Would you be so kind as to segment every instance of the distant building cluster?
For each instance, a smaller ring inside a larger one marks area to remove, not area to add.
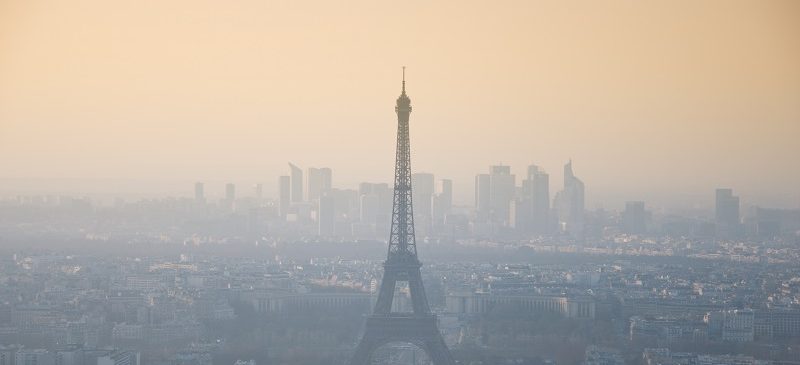
[[[454,205],[453,180],[436,178],[432,173],[412,173],[413,205],[416,232],[420,239],[437,240],[452,240],[474,238],[497,239],[528,239],[540,237],[559,237],[583,242],[612,234],[641,236],[646,235],[679,236],[728,239],[780,237],[791,240],[800,240],[800,209],[781,209],[750,207],[743,212],[738,196],[729,188],[716,189],[713,210],[705,219],[702,214],[685,215],[649,210],[645,200],[625,201],[624,208],[618,212],[585,208],[586,184],[574,173],[573,164],[570,160],[563,168],[563,186],[551,195],[550,175],[537,165],[530,164],[520,182],[509,165],[490,166],[488,172],[476,175],[474,182],[474,206]],[[278,189],[275,199],[264,198],[262,184],[255,184],[252,195],[237,197],[235,184],[225,185],[224,197],[216,204],[207,200],[203,182],[195,183],[194,209],[198,219],[212,219],[226,213],[233,213],[241,218],[243,229],[254,234],[271,234],[283,237],[315,237],[347,239],[385,239],[391,215],[393,192],[391,183],[360,183],[357,189],[345,189],[334,187],[332,169],[312,167],[304,170],[290,162],[287,175],[278,177]]]
[[[585,223],[585,187],[583,182],[573,174],[572,160],[564,166],[564,186],[555,196],[551,205],[549,175],[537,165],[528,166],[527,174],[519,187],[516,183],[516,176],[512,174],[510,166],[500,165],[490,167],[489,173],[477,175],[475,181],[475,209],[474,234],[490,236],[505,232],[525,236],[552,234],[557,232],[582,237]]]

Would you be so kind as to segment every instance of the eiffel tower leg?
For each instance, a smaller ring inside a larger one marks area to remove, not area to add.
[[[430,340],[425,342],[425,348],[426,352],[434,365],[454,365],[455,363],[453,359],[451,354],[445,344],[443,338],[439,337],[438,339]]]
[[[391,311],[394,293],[396,285],[396,278],[393,273],[384,273],[384,275],[379,291],[378,297],[374,311],[374,313],[390,313]]]
[[[414,313],[425,313],[429,312],[429,306],[424,289],[420,271],[418,270],[411,271],[407,274],[410,276],[408,282]]]

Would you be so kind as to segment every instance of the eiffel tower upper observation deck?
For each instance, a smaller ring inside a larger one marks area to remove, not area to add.
[[[436,317],[431,313],[422,282],[420,271],[421,265],[417,255],[414,226],[410,160],[409,116],[412,109],[410,99],[405,93],[405,66],[403,72],[402,92],[397,100],[395,109],[398,119],[394,190],[392,219],[387,259],[384,264],[384,273],[373,314],[367,320],[365,331],[351,361],[351,365],[365,365],[370,363],[372,354],[378,347],[391,342],[401,342],[412,343],[425,351],[435,365],[451,365],[455,363],[437,327]],[[410,313],[393,313],[391,309],[397,281],[407,281],[413,309]]]

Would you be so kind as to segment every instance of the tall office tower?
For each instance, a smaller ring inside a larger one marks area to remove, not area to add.
[[[738,231],[740,223],[740,204],[739,197],[733,195],[732,189],[728,188],[716,188],[715,214],[717,229],[719,234],[733,234]]]
[[[279,214],[282,219],[285,219],[289,211],[289,208],[291,204],[291,181],[290,176],[280,176],[278,182],[279,190],[278,194],[279,198]]]
[[[336,199],[332,191],[328,190],[328,191],[323,192],[319,199],[318,222],[318,234],[321,236],[331,236],[335,234],[336,212]]]
[[[230,202],[236,201],[235,200],[235,184],[231,183],[227,183],[226,185],[225,192],[225,199]]]
[[[379,199],[377,195],[371,193],[367,194],[360,195],[359,208],[359,222],[369,225],[377,224],[377,217],[379,213]]]
[[[318,199],[324,191],[332,189],[332,170],[329,168],[312,168],[314,167],[308,169],[307,182],[307,197],[309,201],[314,201]]]
[[[441,179],[439,186],[438,193],[434,196],[432,210],[434,225],[440,225],[444,223],[445,216],[450,213],[452,206],[453,193],[452,186],[452,180],[448,179]]]
[[[358,209],[359,219],[358,224],[353,224],[353,234],[371,237],[376,237],[381,230],[385,226],[387,221],[386,212],[391,209],[391,195],[387,193],[389,189],[388,184],[383,184],[361,183],[358,187],[359,204]],[[389,202],[388,204],[383,201],[388,198]]]
[[[374,194],[378,191],[383,190],[388,190],[388,184],[384,183],[373,183],[363,182],[359,184],[358,195],[365,195]],[[391,204],[391,201],[388,203]]]
[[[524,179],[522,179],[522,185],[519,190],[518,197],[514,200],[511,211],[512,215],[512,221],[518,233],[534,233],[533,204],[533,174],[539,171],[539,167],[535,165],[530,165],[528,168],[528,172]]]
[[[203,203],[205,202],[204,189],[204,184],[201,182],[196,182],[194,187],[195,201],[198,203]]]
[[[385,231],[389,229],[391,221],[393,198],[393,191],[387,183],[375,183],[372,188],[372,193],[378,197],[378,208],[379,210],[376,217],[376,230]]]
[[[534,165],[531,165],[528,171],[528,177],[531,182],[532,214],[531,215],[532,223],[531,227],[533,232],[541,234],[550,232],[550,206],[549,183],[549,176],[545,171]]]
[[[532,220],[531,215],[533,210],[532,207],[532,199],[528,196],[521,194],[520,196],[515,198],[510,202],[509,211],[509,221],[508,226],[514,228],[518,234],[527,234],[531,232],[531,222]],[[525,182],[523,179],[523,185]]]
[[[327,191],[327,195],[332,196],[335,200],[335,211],[337,217],[343,217],[348,219],[359,217],[360,202],[358,190],[348,189],[339,189],[335,188]]]
[[[647,213],[645,209],[645,205],[643,201],[628,201],[625,206],[625,210],[622,215],[622,228],[623,232],[631,234],[641,234],[646,232],[647,217]]]
[[[398,118],[394,196],[388,254],[383,266],[384,272],[373,313],[367,320],[364,333],[351,360],[351,365],[367,365],[372,363],[372,355],[380,347],[392,342],[401,342],[415,344],[425,351],[434,365],[451,365],[455,363],[437,327],[437,316],[431,312],[423,285],[420,269],[421,265],[417,255],[412,197],[413,192],[410,173],[409,115],[411,111],[410,100],[405,92],[405,81],[401,95],[397,100],[396,111]],[[406,282],[413,310],[409,313],[395,312],[392,309],[398,282]]]
[[[232,183],[227,183],[225,186],[225,195],[224,199],[220,203],[220,207],[227,211],[232,212],[236,209],[235,202],[236,197],[235,192],[235,185]]]
[[[432,217],[432,200],[434,193],[435,186],[434,179],[434,175],[429,173],[416,173],[411,175],[411,181],[413,189],[412,199],[414,203],[413,207],[414,211],[415,221],[417,224],[417,229],[426,232],[430,224]]]
[[[556,196],[555,203],[558,214],[560,229],[573,235],[582,235],[584,226],[584,198],[585,190],[584,183],[574,175],[572,168],[572,161],[570,160],[564,167],[564,188]]]
[[[291,179],[291,201],[294,203],[298,203],[303,201],[303,173],[301,169],[295,165],[289,162],[290,173]]]
[[[391,217],[393,201],[393,190],[388,183],[377,183],[373,185],[372,192],[379,197],[379,209],[381,209],[381,213],[378,215],[382,215],[386,217],[387,223],[389,223],[388,219]]]
[[[511,203],[515,196],[516,191],[515,180],[515,175],[511,174],[510,166],[500,165],[490,167],[490,218],[493,222],[507,226],[511,226]]]
[[[359,222],[369,225],[386,224],[386,212],[391,210],[391,195],[387,183],[365,183],[360,183],[358,192],[359,198]]]
[[[475,180],[475,208],[479,219],[487,219],[489,215],[490,209],[490,174],[477,174]]]
[[[442,198],[443,206],[445,213],[449,213],[452,208],[453,194],[453,181],[450,179],[441,179],[440,182],[439,194]]]

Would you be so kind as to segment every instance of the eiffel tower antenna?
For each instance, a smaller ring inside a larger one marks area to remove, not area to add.
[[[406,67],[404,65],[402,68],[402,94],[405,94],[405,71]]]

